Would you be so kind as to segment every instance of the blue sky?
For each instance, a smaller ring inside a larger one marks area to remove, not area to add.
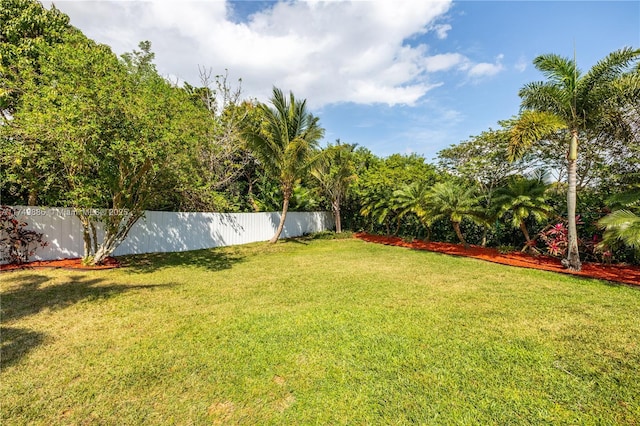
[[[572,57],[575,47],[578,65],[584,72],[611,51],[627,46],[640,48],[640,2],[636,1],[491,1],[377,1],[287,2],[251,1],[229,2],[218,0],[192,2],[158,0],[149,2],[125,1],[57,1],[56,6],[71,17],[71,23],[95,40],[110,45],[117,54],[133,50],[141,40],[151,40],[159,71],[168,77],[198,84],[198,64],[221,74],[227,68],[232,79],[241,78],[244,96],[266,101],[273,85],[306,99],[326,130],[325,143],[337,139],[367,147],[380,156],[415,152],[431,160],[440,150],[497,125],[497,121],[517,114],[519,106],[518,90],[525,83],[543,78],[531,64],[536,55],[551,53]]]

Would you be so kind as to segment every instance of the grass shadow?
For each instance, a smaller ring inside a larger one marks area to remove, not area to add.
[[[43,343],[46,335],[43,333],[21,328],[5,327],[0,327],[0,370],[8,367],[14,364],[36,347]]]
[[[170,267],[179,266],[192,266],[205,269],[213,272],[222,270],[229,269],[235,264],[244,261],[244,256],[239,251],[228,247],[214,248],[181,252],[159,253],[153,253],[134,255],[128,255],[119,257],[121,263],[129,272],[138,273],[147,273]]]
[[[46,275],[31,274],[15,277],[12,281],[18,285],[12,289],[2,293],[2,304],[1,309],[3,322],[15,320],[36,314],[44,310],[59,310],[80,302],[108,298],[116,294],[139,289],[145,289],[157,287],[165,287],[171,284],[157,285],[140,285],[106,284],[107,278],[90,278],[84,275],[71,276],[67,282],[48,286],[43,286],[49,279]]]
[[[37,314],[45,310],[60,310],[77,303],[108,298],[120,293],[140,289],[171,286],[173,284],[157,285],[137,285],[107,284],[107,278],[90,278],[85,275],[70,276],[68,281],[60,284],[44,285],[50,280],[46,275],[34,274],[12,276],[10,281],[13,285],[10,290],[1,293],[1,317],[3,323],[16,320]],[[46,335],[40,332],[23,328],[1,326],[0,369],[14,364],[36,347],[44,342]]]

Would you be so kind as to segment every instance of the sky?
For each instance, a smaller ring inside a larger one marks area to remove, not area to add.
[[[117,55],[134,50],[142,40],[151,41],[158,71],[171,80],[200,85],[199,67],[220,75],[227,72],[233,86],[241,78],[242,96],[267,103],[274,86],[305,100],[325,131],[323,146],[338,139],[366,147],[379,156],[416,153],[432,162],[438,151],[477,135],[518,113],[520,102],[517,91],[526,83],[544,79],[531,63],[537,55],[552,53],[577,59],[578,67],[584,72],[612,51],[628,46],[640,49],[640,1],[437,1],[421,0],[325,1],[243,1],[203,0],[103,1],[65,0],[52,2],[71,18],[71,23],[95,41],[109,45]]]

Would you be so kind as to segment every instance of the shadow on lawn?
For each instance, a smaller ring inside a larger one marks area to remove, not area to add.
[[[84,275],[71,276],[65,283],[44,286],[49,279],[46,275],[30,274],[28,275],[12,276],[9,282],[13,284],[11,289],[1,294],[1,314],[3,323],[31,316],[45,310],[53,311],[66,308],[77,303],[109,298],[117,294],[134,290],[168,286],[172,284],[158,285],[139,285],[105,284],[106,278],[90,278]],[[44,341],[46,335],[33,330],[3,326],[1,330],[2,345],[0,347],[1,352],[0,367],[5,367],[14,363]]]
[[[21,328],[5,327],[0,327],[1,342],[0,347],[1,358],[0,359],[0,369],[6,368],[14,364],[33,349],[43,343],[46,335],[43,333]]]
[[[146,273],[174,266],[191,266],[205,269],[213,272],[222,270],[229,269],[235,264],[244,261],[244,255],[240,254],[238,250],[235,250],[228,248],[215,248],[182,252],[160,253],[155,253],[123,256],[119,258],[122,264],[128,271],[136,273]]]

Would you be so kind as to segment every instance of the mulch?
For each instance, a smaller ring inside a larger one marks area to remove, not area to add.
[[[74,258],[58,260],[40,261],[36,261],[18,264],[8,264],[0,265],[0,272],[20,270],[45,268],[64,269],[93,270],[111,269],[121,267],[120,263],[115,257],[109,257],[100,265],[91,266],[82,264],[82,258]]]
[[[355,237],[368,242],[403,247],[418,250],[424,250],[458,256],[469,257],[506,265],[536,269],[580,276],[640,286],[640,266],[621,264],[607,264],[584,262],[580,271],[571,271],[562,266],[560,259],[543,255],[535,256],[519,252],[501,253],[497,249],[471,245],[467,248],[458,244],[435,242],[414,241],[408,242],[398,237],[391,237],[358,233]]]

